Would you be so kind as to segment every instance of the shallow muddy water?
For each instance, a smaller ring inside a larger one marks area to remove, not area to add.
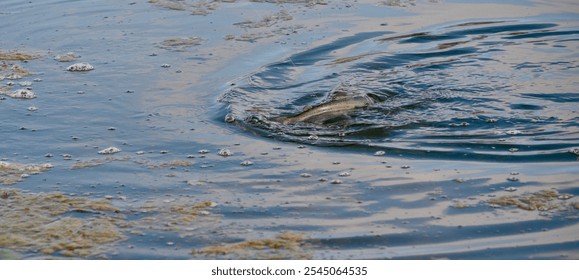
[[[314,259],[533,259],[579,259],[579,137],[578,90],[579,6],[571,1],[510,1],[506,4],[472,1],[170,1],[7,1],[0,3],[0,133],[0,258],[215,259],[257,258]]]

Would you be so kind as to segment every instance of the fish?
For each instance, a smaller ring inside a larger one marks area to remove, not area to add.
[[[291,125],[301,123],[323,124],[343,116],[347,117],[351,113],[356,110],[363,108],[375,103],[373,99],[366,95],[356,95],[354,96],[349,96],[337,97],[329,101],[313,107],[306,108],[300,113],[294,116],[282,117],[277,118],[276,121],[285,125]]]

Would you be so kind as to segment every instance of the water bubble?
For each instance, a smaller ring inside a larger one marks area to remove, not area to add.
[[[227,114],[224,119],[225,122],[229,123],[233,123],[235,121],[235,117],[231,114]]]
[[[514,129],[515,130],[510,130],[506,131],[506,134],[511,135],[515,135],[522,134],[522,131]]]
[[[75,72],[90,71],[94,69],[95,68],[91,65],[87,63],[77,63],[70,65],[66,70],[68,71]]]
[[[221,149],[218,151],[218,155],[225,157],[233,155],[233,153],[228,149],[223,148],[225,149]]]
[[[317,140],[320,138],[316,135],[311,134],[313,135],[308,136],[308,140]]]
[[[514,176],[509,177],[507,179],[508,181],[512,181],[514,182],[519,181],[519,178]]]
[[[351,175],[349,172],[342,172],[338,174],[340,177],[347,177]]]
[[[243,160],[240,164],[240,165],[245,166],[250,166],[254,164],[252,161],[246,160],[244,162]]]
[[[113,146],[112,146],[105,149],[98,151],[98,154],[101,154],[108,155],[117,153],[121,151],[120,149]]]
[[[55,56],[54,59],[60,62],[71,62],[75,60],[80,57],[81,56],[79,56],[72,52],[69,52],[67,53]]]
[[[22,87],[30,87],[32,84],[32,82],[28,81],[24,81],[17,83]]]
[[[35,106],[31,106],[27,108],[27,110],[33,112],[33,111],[37,111],[39,109]]]
[[[471,125],[467,122],[463,122],[461,123],[452,123],[448,126],[453,127],[465,127]]]
[[[26,99],[32,99],[36,97],[35,93],[33,91],[26,89],[20,89],[8,94],[8,96],[13,97],[11,98]]]

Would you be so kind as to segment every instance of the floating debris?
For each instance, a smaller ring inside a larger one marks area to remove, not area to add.
[[[161,67],[165,68],[169,68],[172,66],[169,64],[162,64]]]
[[[28,175],[37,174],[52,169],[53,165],[49,163],[41,164],[30,164],[26,165],[15,163],[0,161],[0,184],[13,184],[19,181],[24,178],[28,177]]]
[[[338,179],[335,179],[330,182],[332,184],[342,184],[342,181]]]
[[[73,52],[68,52],[68,53],[57,55],[53,58],[56,60],[60,62],[70,62],[74,61],[78,58],[80,58],[80,56],[79,56]]]
[[[98,151],[98,154],[108,155],[117,153],[121,151],[122,150],[113,146],[112,146],[105,149]]]
[[[408,169],[411,167],[408,165],[404,165],[400,167],[403,169]]]
[[[304,178],[307,178],[312,177],[312,174],[308,173],[301,173],[300,176]]]
[[[509,130],[505,132],[506,134],[511,135],[515,135],[522,134],[523,132],[519,130],[513,129],[514,130]]]
[[[218,155],[225,157],[231,156],[234,154],[228,149],[221,149],[218,151]]]
[[[209,150],[203,149],[201,150],[199,150],[198,153],[201,154],[206,154],[210,152]]]
[[[87,63],[76,63],[71,65],[65,70],[73,72],[77,72],[90,71],[94,69],[95,68],[91,65]]]
[[[568,152],[577,156],[579,156],[579,148],[573,148],[568,151]]]
[[[302,234],[289,232],[285,232],[272,239],[249,240],[247,241],[206,247],[200,250],[193,250],[191,254],[216,255],[231,255],[235,258],[246,259],[308,259],[312,257],[303,250],[308,247],[306,241]]]
[[[519,149],[517,148],[511,148],[510,147],[509,152],[514,153],[519,151]]]
[[[509,187],[505,188],[505,191],[512,192],[514,192],[518,190],[517,188],[513,187]]]
[[[507,180],[510,181],[516,182],[520,180],[519,179],[518,177],[510,176],[512,177],[508,177]]]
[[[376,151],[374,154],[374,156],[383,156],[387,153],[384,151]]]

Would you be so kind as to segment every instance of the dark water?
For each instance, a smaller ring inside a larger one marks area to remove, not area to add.
[[[317,145],[332,146],[348,145],[369,146],[398,153],[450,158],[468,158],[478,160],[574,161],[576,156],[568,152],[579,143],[578,85],[579,67],[579,28],[576,24],[576,15],[564,14],[545,18],[512,18],[503,20],[438,23],[434,26],[401,34],[388,31],[356,34],[291,56],[281,61],[265,66],[224,94],[222,100],[243,127],[265,136]],[[336,86],[354,95],[365,94],[376,100],[375,104],[346,113],[347,120],[339,119],[335,122],[316,123],[280,124],[275,117],[296,115],[306,106],[315,106],[327,102]]]
[[[232,1],[170,0],[34,1],[0,0],[0,51],[15,50],[36,55],[32,59],[0,61],[0,105],[0,258],[171,259],[302,258],[325,259],[579,259],[579,167],[576,154],[568,151],[579,148],[578,73],[579,10],[574,1],[507,1],[335,1]],[[282,124],[280,120],[329,101],[338,93],[371,98],[369,106],[355,108],[321,123]],[[95,69],[87,72],[68,72],[66,67],[77,62],[91,63]],[[33,99],[10,98],[13,91],[30,87],[37,97]],[[30,75],[20,78],[8,77],[15,64],[28,70]],[[53,57],[72,51],[79,56],[74,62],[58,62]],[[122,151],[107,156],[97,152],[113,145]],[[232,124],[223,120],[229,113],[237,119]],[[223,148],[233,153],[227,157],[218,154]]]

